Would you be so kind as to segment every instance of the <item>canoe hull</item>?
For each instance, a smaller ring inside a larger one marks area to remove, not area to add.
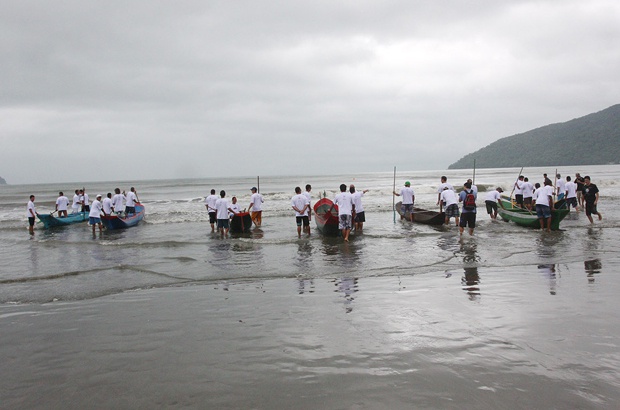
[[[518,225],[531,228],[540,229],[540,223],[535,210],[529,211],[526,209],[519,208],[514,204],[505,199],[502,198],[501,201],[505,208],[499,207],[497,212],[504,221],[511,221]],[[553,209],[551,212],[551,230],[560,230],[560,222],[569,214],[569,210],[565,209]]]
[[[237,214],[232,217],[230,224],[230,232],[235,233],[249,233],[252,226],[252,221],[250,213],[246,212],[242,212]]]
[[[136,204],[135,208],[137,213],[131,214],[127,216],[122,218],[117,215],[111,215],[101,216],[101,220],[103,224],[107,229],[112,230],[128,228],[136,225],[143,219],[145,214],[145,210],[144,206],[140,204]]]
[[[88,221],[88,212],[79,212],[74,214],[70,214],[66,217],[61,218],[50,215],[42,214],[38,215],[39,220],[44,224],[45,229],[61,226],[65,226],[77,223]]]
[[[445,213],[441,212],[426,210],[422,208],[414,207],[414,222],[430,225],[441,225],[445,223]],[[403,213],[402,209],[402,202],[398,202],[395,206],[398,214],[408,220],[409,220],[409,212]]]
[[[314,204],[313,208],[314,210],[314,218],[317,228],[323,235],[330,236],[337,236],[340,234],[338,213],[338,206],[334,205],[332,201],[326,198],[322,198]],[[333,209],[329,210],[333,205]]]

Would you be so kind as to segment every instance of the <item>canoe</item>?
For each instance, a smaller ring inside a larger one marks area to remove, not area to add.
[[[136,225],[144,218],[145,212],[145,208],[141,203],[136,203],[135,207],[136,213],[132,214],[125,215],[124,217],[120,217],[117,215],[102,215],[101,220],[103,224],[107,229],[111,230],[128,228]]]
[[[499,200],[501,201],[505,208],[498,207],[498,213],[504,221],[511,221],[520,226],[535,228],[540,230],[540,223],[535,210],[529,211],[526,209],[522,209],[503,198]],[[560,222],[569,214],[569,210],[565,209],[553,209],[551,212],[551,230],[559,230]]]
[[[242,212],[233,216],[230,223],[230,232],[235,233],[249,233],[252,226],[252,221],[251,216],[249,212]]]
[[[314,210],[314,220],[316,221],[317,229],[323,234],[327,236],[338,236],[340,233],[339,225],[338,208],[330,199],[322,198],[314,204],[313,208]]]
[[[73,214],[69,214],[65,217],[56,217],[51,214],[39,214],[38,217],[40,221],[44,224],[44,228],[46,229],[54,227],[70,225],[73,224],[88,221],[89,217],[88,218],[89,212],[80,212]]]
[[[445,223],[445,212],[439,212],[416,207],[414,207],[414,222],[430,225],[441,225]],[[409,221],[409,213],[403,213],[401,209],[402,202],[399,202],[395,205],[397,213]]]

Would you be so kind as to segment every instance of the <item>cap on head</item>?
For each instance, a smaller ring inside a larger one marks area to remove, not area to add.
[[[504,192],[502,188],[501,187],[497,187],[496,190],[501,193],[502,192]]]
[[[256,192],[257,190],[257,188],[256,187],[252,187],[251,190],[252,192]]]
[[[406,181],[404,185],[406,186],[410,186],[410,181]]]
[[[96,197],[96,198],[100,198],[103,196],[101,194],[97,194]]]

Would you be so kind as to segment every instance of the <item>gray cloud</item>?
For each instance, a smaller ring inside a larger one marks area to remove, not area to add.
[[[502,137],[550,123],[568,120],[618,103],[620,57],[615,49],[620,37],[620,4],[614,0],[583,1],[528,1],[395,1],[321,2],[231,1],[127,2],[4,2],[0,19],[1,82],[0,115],[2,120],[0,174],[12,183],[59,181],[354,172],[400,169],[442,169],[465,154]],[[88,171],[76,173],[57,165],[77,160]]]

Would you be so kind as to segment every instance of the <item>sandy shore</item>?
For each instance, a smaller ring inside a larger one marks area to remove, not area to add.
[[[3,305],[0,312],[2,379],[2,408],[146,408],[169,407],[217,408],[324,408],[335,409],[456,408],[610,408],[620,397],[619,357],[620,319],[615,305],[620,287],[617,258],[593,263],[496,269],[475,269],[376,278],[280,279],[259,282],[217,283],[139,290],[79,302],[59,302],[40,305]]]

